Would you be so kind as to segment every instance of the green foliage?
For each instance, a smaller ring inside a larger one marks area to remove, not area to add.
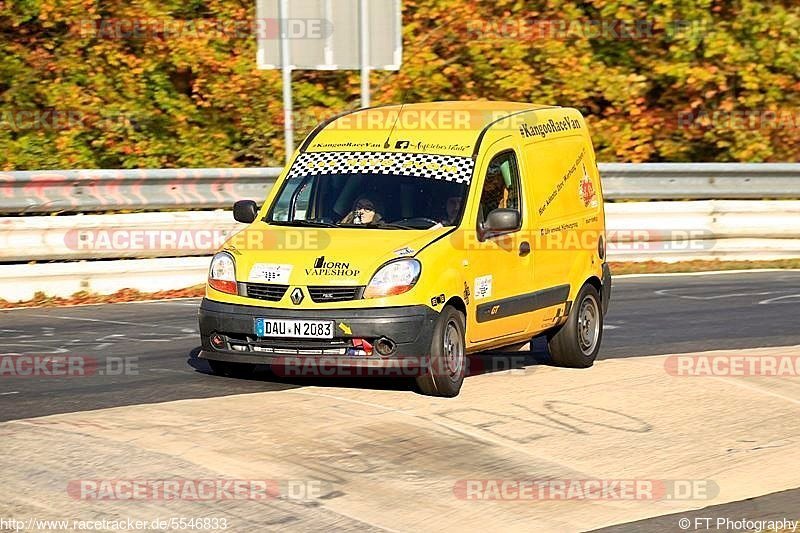
[[[797,161],[800,151],[800,6],[795,1],[725,0],[586,0],[404,0],[404,63],[401,72],[373,72],[373,103],[479,99],[508,100],[575,106],[587,116],[601,161]],[[0,169],[193,167],[281,165],[284,159],[280,73],[255,69],[255,37],[246,31],[216,31],[212,23],[225,20],[245,23],[254,16],[254,0],[125,1],[119,0],[0,0]],[[359,106],[358,72],[295,72],[294,79],[297,133],[298,139],[324,117]],[[145,32],[122,39],[120,21],[150,20]],[[626,36],[615,32],[622,28],[640,30]],[[173,31],[154,32],[159,23]]]

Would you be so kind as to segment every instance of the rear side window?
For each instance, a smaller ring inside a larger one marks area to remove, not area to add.
[[[488,167],[483,185],[478,216],[478,222],[483,223],[490,212],[495,209],[502,208],[520,210],[519,174],[517,162],[514,152],[506,151],[494,157]]]

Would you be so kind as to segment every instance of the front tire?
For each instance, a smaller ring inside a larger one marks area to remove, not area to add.
[[[463,383],[466,368],[465,317],[460,311],[448,304],[443,309],[434,327],[429,363],[425,373],[416,378],[417,385],[422,393],[430,396],[453,397],[457,396]]]
[[[603,330],[603,316],[600,296],[596,288],[589,284],[585,284],[581,289],[566,323],[555,332],[548,335],[548,346],[554,365],[572,368],[587,368],[593,365],[599,351]]]

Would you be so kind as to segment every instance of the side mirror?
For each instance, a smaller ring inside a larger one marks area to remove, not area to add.
[[[521,215],[519,211],[514,209],[499,208],[490,212],[486,218],[485,222],[480,227],[482,238],[496,234],[513,231],[519,228],[521,219]]]
[[[235,220],[242,223],[252,223],[256,219],[258,211],[257,204],[251,200],[242,200],[235,202],[233,208],[233,215]]]

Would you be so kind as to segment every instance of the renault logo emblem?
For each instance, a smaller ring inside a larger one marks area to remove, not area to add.
[[[297,287],[291,291],[290,297],[292,301],[295,305],[298,305],[303,301],[304,297],[302,290],[298,287]]]

